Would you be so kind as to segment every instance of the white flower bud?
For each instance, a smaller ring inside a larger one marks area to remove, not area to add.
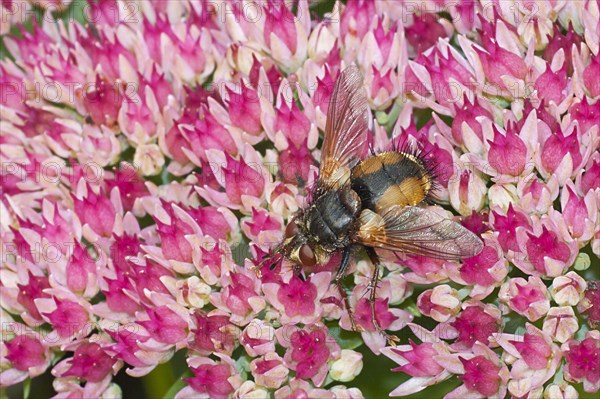
[[[352,381],[361,371],[363,366],[362,354],[352,350],[344,349],[341,352],[341,357],[332,363],[330,369],[330,375],[333,380],[344,382]]]
[[[549,310],[543,322],[543,331],[547,334],[554,337],[555,340],[559,342],[564,343],[570,339],[579,330],[579,325],[574,313],[573,308],[568,306],[566,307],[554,307]]]
[[[145,176],[155,175],[161,172],[165,162],[164,156],[157,144],[143,144],[138,146],[134,155],[134,163],[139,169],[142,175]]]
[[[547,386],[544,392],[544,399],[578,399],[579,395],[574,387],[564,382],[558,384],[551,384]]]
[[[561,306],[576,306],[583,298],[585,294],[586,284],[585,280],[577,273],[573,271],[571,271],[564,275],[556,277],[553,281],[550,291],[553,298],[556,303]]]

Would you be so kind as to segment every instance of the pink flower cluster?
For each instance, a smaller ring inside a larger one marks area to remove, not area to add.
[[[414,393],[453,377],[463,383],[445,398],[573,397],[577,390],[600,391],[600,288],[597,283],[600,267],[600,58],[600,7],[597,1],[454,1],[349,0],[329,10],[320,0],[136,1],[90,0],[79,19],[70,18],[71,1],[46,1],[42,17],[27,30],[22,24],[33,6],[27,2],[1,2],[8,21],[0,31],[10,56],[0,60],[1,111],[0,289],[1,307],[0,386],[9,386],[51,371],[57,397],[120,397],[120,388],[111,380],[120,371],[139,378],[184,350],[191,376],[176,397],[361,398],[360,388],[348,384],[362,369],[362,355],[334,338],[352,327],[339,293],[330,283],[340,257],[300,279],[285,262],[257,276],[252,269],[282,236],[286,220],[305,203],[306,189],[315,179],[329,100],[338,73],[354,62],[363,73],[373,120],[372,147],[379,151],[403,143],[417,144],[438,166],[437,208],[480,236],[486,245],[480,255],[458,262],[380,252],[386,266],[374,306],[378,325],[401,336],[400,345],[391,348],[375,328],[365,292],[374,269],[363,259],[351,266],[354,281],[350,299],[366,350],[392,358],[410,378],[391,393],[392,397]],[[57,21],[55,11],[67,11],[67,17]]]

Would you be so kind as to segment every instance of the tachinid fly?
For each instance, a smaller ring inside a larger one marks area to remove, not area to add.
[[[374,267],[369,289],[373,323],[377,330],[383,333],[376,320],[374,307],[380,264],[375,248],[449,260],[456,260],[474,256],[482,250],[484,244],[476,235],[457,223],[419,206],[430,197],[434,184],[435,169],[416,151],[407,148],[363,156],[367,141],[369,111],[361,74],[356,66],[350,66],[340,73],[329,104],[318,178],[310,202],[306,208],[297,212],[286,227],[284,239],[261,264],[274,257],[285,258],[294,264],[296,273],[313,271],[315,266],[326,263],[332,254],[341,252],[342,258],[334,279],[348,312],[354,329],[356,328],[348,298],[341,281],[347,271],[351,257],[357,250],[365,250]]]

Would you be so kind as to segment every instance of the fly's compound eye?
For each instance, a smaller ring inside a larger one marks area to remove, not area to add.
[[[299,228],[294,219],[290,222],[289,222],[286,228],[285,232],[285,236],[286,238],[290,238],[296,236],[299,232]]]
[[[303,244],[300,248],[299,254],[299,258],[301,262],[304,266],[310,267],[315,266],[316,263],[316,259],[314,253],[308,244]]]

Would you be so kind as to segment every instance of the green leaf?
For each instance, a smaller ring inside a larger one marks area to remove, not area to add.
[[[187,370],[177,379],[175,381],[167,391],[163,397],[163,399],[173,399],[177,393],[187,385],[183,380],[185,378],[191,377],[193,373],[189,370]]]
[[[410,299],[406,302],[406,306],[404,306],[404,310],[408,312],[414,316],[415,317],[422,317],[422,315],[417,306],[415,302],[411,299]]]
[[[338,324],[333,326],[328,326],[330,335],[335,338],[339,346],[343,349],[354,349],[364,344],[362,338],[359,333],[355,332],[351,332],[341,329]]]
[[[28,399],[30,394],[31,384],[31,380],[32,379],[28,378],[23,382],[23,399]]]

